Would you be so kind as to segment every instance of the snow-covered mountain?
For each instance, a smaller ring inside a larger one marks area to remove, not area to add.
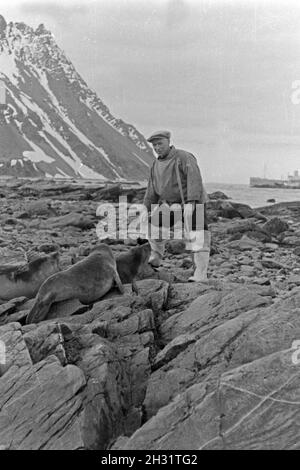
[[[113,117],[107,107],[89,87],[77,72],[62,50],[56,44],[53,35],[42,24],[35,30],[23,23],[7,23],[0,14],[0,175],[74,177],[113,179],[146,179],[154,156],[146,140],[133,126]]]

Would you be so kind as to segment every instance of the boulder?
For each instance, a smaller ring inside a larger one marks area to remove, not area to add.
[[[278,269],[283,270],[288,272],[290,269],[290,267],[281,263],[279,263],[271,259],[265,258],[264,257],[261,261],[262,266],[266,268],[273,269]]]
[[[101,200],[105,200],[114,202],[118,202],[119,201],[119,197],[121,196],[123,192],[121,184],[117,184],[109,186],[106,188],[102,189],[98,192],[98,196],[97,199]]]
[[[235,249],[239,251],[246,251],[251,250],[255,248],[262,249],[263,247],[263,243],[261,242],[248,237],[247,235],[243,235],[241,239],[232,241],[226,244],[226,247],[231,249]]]
[[[289,228],[289,224],[280,218],[278,217],[273,217],[264,224],[262,228],[268,233],[271,235],[276,236],[288,230]]]
[[[187,269],[191,268],[192,266],[193,268],[193,262],[191,258],[184,258],[181,263],[180,267]]]
[[[300,238],[297,236],[285,236],[280,239],[281,244],[286,245],[293,247],[300,247]]]
[[[240,212],[235,208],[234,208],[233,204],[228,202],[229,201],[223,202],[222,200],[219,205],[219,211],[218,215],[221,217],[231,219],[236,218],[240,218]]]
[[[233,234],[237,233],[241,234],[245,232],[256,230],[258,230],[258,225],[253,221],[255,220],[234,220],[236,221],[231,221],[227,229],[226,227],[225,233],[228,234]]]
[[[0,305],[0,326],[9,322],[13,313],[17,311],[18,307],[26,305],[27,298],[25,297],[19,297],[21,298],[16,298],[4,303]]]
[[[289,276],[288,281],[289,283],[294,284],[298,286],[300,286],[300,275],[298,274],[293,274]]]
[[[296,248],[295,248],[293,252],[296,256],[300,256],[300,246]]]
[[[259,241],[266,244],[272,241],[272,236],[267,233],[261,230],[253,230],[251,231],[247,231],[243,234],[246,236],[250,239]]]
[[[227,195],[220,191],[215,191],[215,192],[208,194],[210,200],[216,200],[220,199],[222,200],[226,200],[230,199]]]
[[[44,243],[46,244],[41,244],[38,248],[40,252],[47,253],[56,252],[54,251],[59,251],[59,246],[56,244],[48,244]]]
[[[185,253],[186,249],[185,248],[185,242],[182,240],[169,240],[166,244],[166,250],[170,253],[175,255]]]
[[[50,217],[58,215],[57,214],[56,210],[52,207],[51,201],[46,200],[44,199],[40,199],[42,200],[38,200],[27,202],[23,205],[24,210],[23,212],[18,214],[18,217],[21,218],[29,217],[38,216],[46,216]]]

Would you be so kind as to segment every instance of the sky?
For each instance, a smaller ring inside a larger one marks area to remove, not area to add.
[[[285,177],[295,169],[300,169],[300,2],[291,0],[94,0],[0,0],[0,12],[7,21],[21,21],[36,28],[41,22],[53,33],[57,42],[83,78],[105,103],[114,115],[133,125],[147,137],[155,130],[166,129],[172,133],[172,142],[176,147],[185,149],[197,156],[204,181],[232,183],[249,183],[249,176]]]

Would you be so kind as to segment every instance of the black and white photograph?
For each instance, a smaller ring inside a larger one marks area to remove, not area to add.
[[[201,450],[300,450],[300,2],[289,0],[0,0],[0,450],[93,450],[99,465],[120,465],[128,469],[144,465],[203,465]]]

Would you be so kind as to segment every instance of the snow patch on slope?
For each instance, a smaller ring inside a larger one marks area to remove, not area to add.
[[[20,108],[24,115],[27,115],[28,114],[28,110],[20,100],[14,95],[12,97],[15,102],[16,105]]]
[[[18,84],[18,80],[19,72],[15,62],[14,57],[12,54],[9,55],[5,53],[1,53],[0,56],[0,70],[4,70],[6,72],[0,72],[0,78],[2,74],[2,76],[6,76],[10,81],[12,83],[17,86]]]
[[[53,142],[50,141],[44,131],[40,131],[40,133],[47,142],[50,147],[73,169],[76,173],[85,178],[98,179],[106,179],[104,176],[83,164],[80,159],[72,149],[70,145],[56,132],[52,128],[48,120],[45,118],[43,119],[44,129],[46,131],[67,149],[71,157],[67,156],[56,147]],[[60,168],[59,171],[63,171]]]
[[[139,161],[149,168],[149,164],[148,164],[140,157],[134,152],[133,153],[135,157],[137,157]]]
[[[47,155],[41,148],[31,141],[29,141],[23,134],[23,137],[34,150],[32,151],[23,151],[23,156],[24,160],[29,160],[34,163],[37,163],[43,161],[47,163],[51,163],[55,160]]]

